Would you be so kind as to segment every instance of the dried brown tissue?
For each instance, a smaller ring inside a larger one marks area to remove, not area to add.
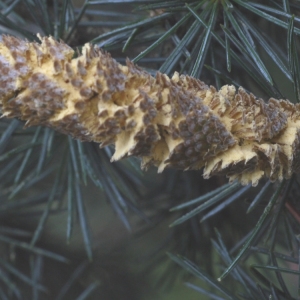
[[[237,179],[244,185],[251,183],[254,187],[263,176],[273,181],[286,179],[300,169],[300,127],[299,104],[293,104],[286,100],[269,99],[268,103],[248,93],[241,87],[237,90],[233,85],[225,85],[219,91],[197,79],[176,73],[171,78],[158,72],[155,78],[128,60],[125,66],[119,64],[108,54],[89,44],[84,45],[80,56],[73,58],[75,52],[69,46],[50,37],[41,37],[41,43],[29,42],[10,36],[3,35],[0,44],[0,106],[3,117],[16,118],[26,121],[25,126],[43,125],[83,141],[93,141],[99,143],[101,147],[111,144],[116,145],[112,161],[118,160],[133,155],[141,158],[143,169],[155,164],[161,173],[167,166],[185,170],[197,170],[203,168],[204,179],[216,175],[226,175],[230,181]]]

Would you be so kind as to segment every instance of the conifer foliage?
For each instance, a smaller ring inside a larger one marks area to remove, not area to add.
[[[299,104],[300,96],[298,46],[300,4],[296,1],[248,1],[244,0],[162,1],[90,1],[0,0],[0,77],[0,101],[2,117],[0,124],[0,212],[1,216],[0,231],[0,299],[143,299],[176,298],[176,290],[183,290],[185,299],[288,299],[297,299],[299,287],[299,177],[299,133],[300,127]],[[165,172],[158,175],[152,165]],[[139,163],[149,171],[140,171]]]

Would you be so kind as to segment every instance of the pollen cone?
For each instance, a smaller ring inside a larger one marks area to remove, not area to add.
[[[237,179],[243,184],[256,185],[261,177],[267,177],[273,181],[288,178],[300,169],[300,127],[299,104],[294,105],[288,101],[271,99],[267,103],[240,88],[236,91],[234,86],[225,85],[218,91],[199,80],[175,73],[172,78],[160,73],[154,78],[128,60],[125,66],[119,64],[108,54],[89,44],[85,45],[77,58],[73,58],[74,52],[69,46],[50,37],[41,38],[41,44],[28,42],[9,36],[3,36],[0,45],[0,105],[3,116],[24,120],[27,126],[40,125],[47,126],[80,140],[100,143],[102,147],[111,144],[116,145],[112,161],[134,155],[142,158],[142,167],[157,166],[160,173],[166,166],[187,170],[204,168],[204,178],[219,174],[226,175],[231,181]]]

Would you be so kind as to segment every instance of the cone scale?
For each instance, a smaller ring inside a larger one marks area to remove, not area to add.
[[[89,44],[85,45],[77,58],[73,58],[74,52],[69,46],[50,37],[41,37],[41,44],[29,42],[9,36],[3,36],[0,45],[0,109],[3,117],[16,118],[26,121],[25,126],[46,126],[82,141],[94,141],[103,146],[115,144],[115,151],[112,161],[135,155],[141,158],[143,169],[155,164],[160,172],[169,167],[185,170],[203,169],[204,179],[216,175],[226,175],[230,181],[237,179],[244,185],[250,183],[255,186],[262,177],[266,177],[273,181],[286,179],[300,170],[300,125],[299,104],[293,104],[286,100],[269,99],[267,103],[251,94],[246,93],[243,88],[237,89],[230,85],[223,86],[219,91],[197,79],[175,73],[172,78],[160,73],[153,77],[128,60],[125,66],[119,64],[108,54]]]

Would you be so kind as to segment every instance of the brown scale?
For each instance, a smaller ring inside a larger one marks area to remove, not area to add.
[[[253,94],[248,95],[244,90],[245,89],[240,88],[237,95],[235,97],[234,102],[237,103],[237,109],[242,115],[241,121],[236,124],[242,123],[247,128],[234,132],[239,135],[246,139],[254,139],[260,141],[264,139],[270,139],[275,136],[285,127],[287,122],[287,118],[285,114],[275,107],[274,103],[270,102],[267,104],[261,99],[256,99]],[[248,128],[250,127],[250,134],[245,134]],[[278,121],[274,124],[274,120]]]
[[[3,36],[0,45],[0,106],[3,116],[20,119],[26,121],[26,126],[44,125],[83,141],[94,141],[100,143],[101,147],[111,144],[115,144],[115,153],[111,160],[116,160],[133,155],[141,157],[142,167],[157,166],[160,172],[167,167],[173,167],[185,170],[204,168],[204,177],[208,178],[214,175],[226,175],[231,181],[237,179],[243,184],[257,184],[260,178],[267,177],[274,181],[289,177],[300,170],[300,104],[293,104],[286,100],[278,100],[271,98],[268,103],[246,92],[240,87],[237,92],[233,86],[223,86],[219,91],[197,79],[175,73],[172,78],[158,72],[155,78],[127,59],[125,66],[120,65],[108,54],[88,44],[83,47],[82,52],[77,58],[73,58],[74,52],[69,46],[50,37],[41,38],[41,44],[32,43],[8,36]]]

